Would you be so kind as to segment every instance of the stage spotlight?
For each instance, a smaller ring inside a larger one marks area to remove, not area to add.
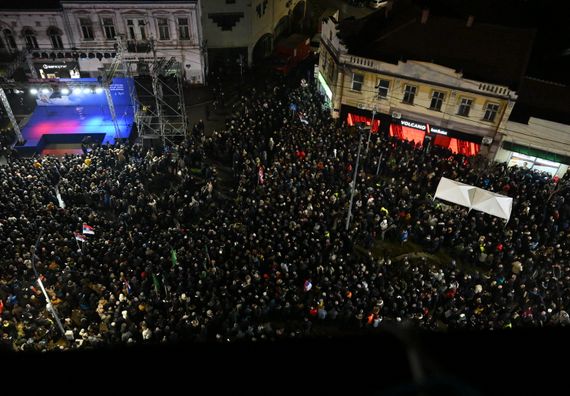
[[[73,89],[73,94],[77,95],[81,94],[82,91],[81,88],[77,87]]]
[[[101,87],[97,87],[96,89],[95,87],[95,91],[97,94],[101,94],[103,91],[103,89]]]
[[[61,90],[61,94],[64,95],[69,95],[70,91],[68,88],[62,88]]]
[[[47,88],[42,88],[41,91],[41,93],[45,95],[49,94],[49,89]]]
[[[35,95],[39,94],[38,93],[38,90],[36,88],[32,88],[31,90],[30,88],[30,94]]]
[[[93,93],[91,92],[93,91],[89,88],[84,88],[82,92],[85,94]]]

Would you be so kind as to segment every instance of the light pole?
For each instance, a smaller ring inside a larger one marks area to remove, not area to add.
[[[366,154],[368,154],[369,146],[371,138],[371,135],[374,124],[375,115],[376,111],[376,107],[374,107],[372,111],[372,120],[369,132],[366,149]]]
[[[355,168],[354,176],[352,184],[352,188],[349,206],[349,207],[346,224],[346,229],[348,232],[350,226],[351,214],[356,183],[360,155],[362,142],[362,130],[360,126],[359,128],[359,141],[357,157]]]

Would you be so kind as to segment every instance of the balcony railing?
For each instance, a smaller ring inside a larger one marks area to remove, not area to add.
[[[141,53],[147,53],[151,51],[151,43],[147,40],[128,40],[127,43],[126,48],[128,52]]]

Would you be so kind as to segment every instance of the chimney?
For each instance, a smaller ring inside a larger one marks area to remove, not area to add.
[[[429,17],[429,9],[422,9],[421,18],[421,24],[425,24],[427,21]]]
[[[467,27],[471,27],[473,25],[475,17],[473,15],[469,15],[467,21],[466,25]]]

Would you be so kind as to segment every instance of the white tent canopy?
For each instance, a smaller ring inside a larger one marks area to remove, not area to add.
[[[473,209],[487,213],[494,216],[509,220],[512,209],[512,198],[498,194],[473,186],[442,177],[436,190],[435,197],[450,202],[464,206]]]

